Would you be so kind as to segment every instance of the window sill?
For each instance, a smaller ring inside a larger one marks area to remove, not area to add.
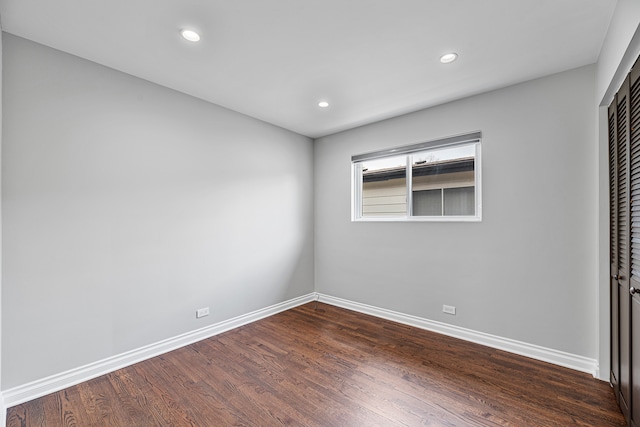
[[[481,222],[483,217],[477,216],[449,216],[431,217],[425,216],[423,217],[418,216],[414,217],[367,217],[352,219],[352,222]]]

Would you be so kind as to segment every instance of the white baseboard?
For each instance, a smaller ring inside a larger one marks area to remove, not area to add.
[[[592,374],[595,378],[599,377],[598,361],[597,360],[511,339],[505,338],[435,321],[351,301],[322,294],[318,294],[320,303],[321,302],[404,324],[435,332],[498,349],[583,372]]]
[[[2,395],[0,392],[0,427],[6,427],[7,410],[7,406],[6,406]]]
[[[11,407],[63,389],[165,353],[270,316],[314,300],[318,294],[313,293],[296,298],[196,330],[124,353],[95,362],[87,365],[54,375],[3,391],[0,397],[0,402],[4,399],[3,408]]]
[[[596,360],[568,353],[447,324],[318,293],[313,293],[296,298],[165,340],[64,372],[3,391],[0,395],[0,416],[8,408],[63,389],[185,346],[315,300],[347,309],[469,341],[591,374],[597,378],[598,364]],[[4,427],[6,420],[6,414],[0,422],[0,427]]]

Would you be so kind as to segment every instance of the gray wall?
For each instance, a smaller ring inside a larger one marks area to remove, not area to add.
[[[7,34],[4,34],[2,198],[3,208],[2,389],[7,389],[296,297],[313,291],[313,151],[310,139],[87,61]],[[195,309],[210,306],[211,316],[195,320]]]
[[[338,297],[592,358],[597,358],[596,331],[597,327],[595,262],[597,249],[597,190],[596,157],[595,66],[588,66],[322,138],[315,142],[316,268],[316,291]],[[477,223],[355,223],[350,221],[350,155],[478,130],[482,131],[483,222]],[[457,306],[458,314],[453,316],[442,313],[442,304]]]

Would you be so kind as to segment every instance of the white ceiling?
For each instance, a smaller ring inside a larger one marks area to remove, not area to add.
[[[0,17],[3,30],[226,107],[314,138],[497,88],[596,62],[617,0],[0,0]],[[197,45],[180,38],[179,29],[186,27],[197,29],[203,38]],[[461,55],[455,63],[443,65],[438,57],[451,50]],[[330,108],[322,109],[316,105],[319,100],[330,101]]]

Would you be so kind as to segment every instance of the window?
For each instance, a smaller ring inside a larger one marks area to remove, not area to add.
[[[353,187],[352,219],[358,221],[376,220],[443,221],[479,221],[481,216],[480,157],[480,132],[354,156],[352,157]]]

